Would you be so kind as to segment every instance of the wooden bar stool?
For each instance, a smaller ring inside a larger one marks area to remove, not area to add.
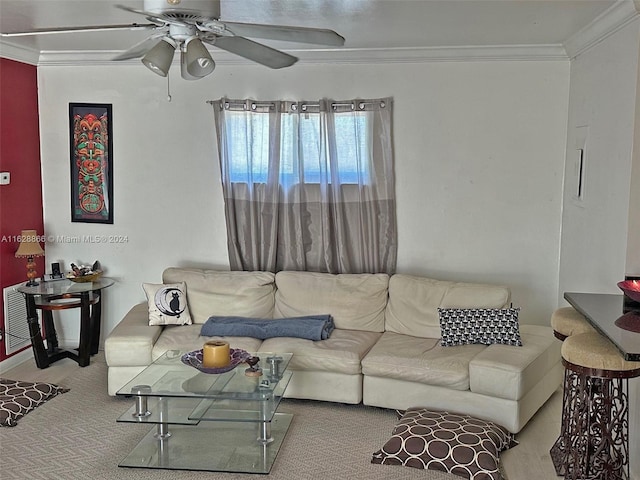
[[[628,379],[640,375],[640,362],[625,361],[615,346],[605,337],[597,333],[583,333],[567,337],[563,342],[561,351],[563,363],[568,373],[565,377],[564,391],[568,392],[566,410],[563,414],[562,423],[565,451],[563,456],[564,464],[562,470],[565,479],[578,480],[598,480],[629,479],[628,408]]]
[[[571,306],[560,308],[554,311],[551,317],[551,324],[555,337],[563,341],[568,337],[583,333],[595,333],[596,331],[586,318]],[[566,433],[564,430],[565,421],[561,422],[561,433],[551,448],[550,453],[554,467],[558,476],[562,476],[565,474],[564,469],[566,462],[566,450],[565,443]],[[571,392],[563,388],[562,420],[567,416],[571,416],[569,409],[571,405],[569,400]],[[569,371],[565,369],[564,377],[564,385],[567,385],[567,378]]]

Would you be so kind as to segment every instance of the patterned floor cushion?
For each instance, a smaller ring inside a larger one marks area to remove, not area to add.
[[[57,395],[70,390],[57,385],[40,382],[24,382],[0,378],[0,426],[12,427],[17,425],[17,421],[22,417],[43,403]]]
[[[491,422],[478,419],[468,415],[418,408],[409,408],[401,417],[390,438],[381,449],[373,454],[372,463],[410,466],[415,468],[437,470],[476,480],[501,480],[499,461],[500,452],[517,445],[513,435],[504,428]]]

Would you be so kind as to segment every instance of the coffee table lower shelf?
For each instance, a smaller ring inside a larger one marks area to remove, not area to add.
[[[123,467],[153,469],[164,469],[269,474],[294,415],[286,413],[275,413],[271,423],[271,442],[264,444],[258,441],[259,424],[252,422],[202,421],[197,425],[169,425],[169,438],[157,439],[157,429],[153,428],[140,442],[129,455],[124,458],[118,466]]]

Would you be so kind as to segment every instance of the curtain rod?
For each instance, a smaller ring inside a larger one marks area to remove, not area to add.
[[[352,111],[356,109],[356,107],[362,110],[368,105],[378,105],[382,108],[386,108],[386,104],[384,100],[353,100],[353,101],[331,102],[331,108],[344,107],[351,107]],[[249,100],[224,100],[224,108],[237,107],[243,107],[243,109],[247,109],[248,102],[250,102],[250,108],[254,110],[260,107],[266,107],[270,109],[275,107],[277,103],[271,102],[264,102]],[[289,101],[284,101],[280,103],[287,103],[291,104],[291,110],[297,110],[299,104],[302,111],[306,111],[309,108],[319,108],[321,103],[314,103],[302,101],[301,102]],[[205,101],[212,106],[219,101],[214,100]]]

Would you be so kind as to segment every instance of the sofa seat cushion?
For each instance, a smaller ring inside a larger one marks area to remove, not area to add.
[[[152,352],[153,362],[168,350],[179,350],[185,353],[202,348],[206,341],[222,339],[224,337],[207,337],[199,336],[202,325],[194,324],[195,325],[175,326],[166,326],[154,346]],[[228,336],[223,339],[229,343],[231,348],[243,349],[251,353],[256,352],[259,348],[262,341],[258,339],[247,337],[238,337]]]
[[[510,400],[519,400],[528,392],[561,360],[560,351],[561,344],[553,335],[552,329],[546,326],[532,325],[521,325],[520,330],[523,346],[495,345],[489,346],[472,360],[469,365],[470,377],[470,388],[472,392]]]
[[[170,283],[185,282],[187,286],[187,298],[190,312],[194,323],[203,325],[209,317],[213,315],[225,316],[230,315],[264,318],[271,318],[273,313],[275,289],[273,272],[218,271],[190,268],[184,268],[170,267],[163,272],[163,283]]]
[[[387,301],[389,276],[385,274],[331,274],[325,273],[281,271],[276,274],[276,286],[274,318],[282,318],[309,315],[330,314],[333,318],[335,327],[339,329],[383,332],[385,319],[384,313]]]
[[[473,358],[488,347],[483,345],[465,345],[449,347],[441,347],[439,338],[428,339],[389,332],[385,332],[379,340],[364,358],[362,362],[362,371],[364,375],[389,378],[451,388],[457,390],[469,390],[469,364]]]
[[[503,308],[509,305],[510,297],[510,291],[507,287],[485,284],[452,282],[401,274],[395,274],[389,280],[389,298],[385,315],[386,320],[385,331],[426,338],[439,338],[441,334],[438,308],[457,308],[461,309],[470,308]]]
[[[320,341],[314,341],[300,338],[284,337],[275,337],[264,340],[258,352],[289,352],[294,354],[288,368],[292,370],[319,371],[348,374],[361,374],[361,360],[380,337],[380,333],[351,330],[345,330],[335,329],[329,339]]]

